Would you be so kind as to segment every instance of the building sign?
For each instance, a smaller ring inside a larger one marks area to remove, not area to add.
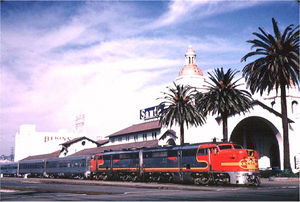
[[[50,141],[63,140],[64,142],[72,140],[71,139],[71,137],[67,137],[57,136],[44,136],[44,141],[45,143]]]
[[[162,112],[164,108],[164,105],[157,105],[159,106],[155,106],[140,110],[140,120],[148,120],[158,118]]]

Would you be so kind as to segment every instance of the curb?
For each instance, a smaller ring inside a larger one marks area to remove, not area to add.
[[[298,181],[298,183],[300,178],[296,177],[269,177],[269,181],[279,181],[290,182],[294,182]]]

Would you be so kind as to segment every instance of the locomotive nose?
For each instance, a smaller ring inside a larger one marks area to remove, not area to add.
[[[248,149],[247,151],[247,155],[248,157],[244,160],[246,160],[245,167],[246,165],[246,169],[248,169],[250,171],[254,171],[258,169],[258,159],[256,159],[257,155],[255,155],[255,151],[253,150]]]

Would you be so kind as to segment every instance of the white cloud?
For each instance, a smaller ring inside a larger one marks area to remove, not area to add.
[[[186,19],[191,17],[189,16],[197,7],[198,6],[207,2],[209,2],[207,0],[191,1],[181,0],[177,0],[179,1],[171,1],[171,2],[168,8],[168,11],[162,15],[159,19],[153,22],[149,27],[156,28],[163,26],[168,25],[175,23],[177,23],[180,21],[185,21]]]
[[[28,82],[24,82],[13,75],[6,67],[2,75],[6,79],[2,80],[8,87],[3,93],[3,97],[8,97],[6,102],[12,106],[5,106],[1,112],[4,116],[9,113],[14,115],[19,121],[15,120],[19,123],[28,123],[25,121],[32,121],[38,125],[42,125],[42,122],[48,122],[49,128],[44,128],[44,130],[55,130],[66,127],[70,130],[72,129],[72,121],[76,114],[82,112],[87,115],[87,126],[91,136],[107,135],[118,127],[124,126],[138,121],[138,109],[152,105],[158,96],[163,84],[154,84],[158,79],[172,67],[176,65],[179,61],[165,58],[165,55],[160,53],[160,47],[161,41],[142,39],[136,38],[136,39],[113,41],[82,49],[66,51],[61,55],[51,54],[41,60],[36,60],[26,72],[31,76]],[[156,54],[152,51],[143,51],[141,47],[149,46],[151,45],[150,49],[156,49]],[[45,47],[44,49],[37,49],[36,55],[44,55],[43,51],[49,48]],[[26,60],[32,60],[33,56],[28,58],[22,58],[22,61],[27,64]],[[93,60],[87,60],[84,58],[96,58]],[[32,118],[23,117],[23,115],[27,116]],[[16,123],[15,128],[19,127]],[[61,34],[53,35],[55,37]]]
[[[178,0],[176,1],[171,1],[171,2],[168,8],[168,11],[161,16],[155,21],[146,27],[149,28],[157,28],[170,25],[177,23],[188,21],[193,19],[195,20],[200,18],[204,18],[210,16],[217,15],[223,13],[229,12],[246,8],[256,5],[261,2],[254,0],[245,1],[241,0],[239,1],[221,0],[217,1],[203,0]]]

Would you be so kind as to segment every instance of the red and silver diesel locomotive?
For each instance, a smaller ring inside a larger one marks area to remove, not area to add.
[[[258,155],[256,151],[244,149],[239,145],[228,143],[206,143],[204,144],[198,144],[179,146],[151,148],[145,149],[126,151],[114,151],[102,153],[93,156],[90,169],[92,178],[104,180],[107,179],[118,179],[127,181],[134,181],[139,179],[145,181],[165,181],[170,182],[174,181],[187,182],[192,182],[196,184],[220,183],[241,184],[246,184],[259,185],[260,181],[258,176],[259,172],[258,167]]]
[[[200,144],[195,144],[179,146],[161,147],[125,150],[119,151],[107,151],[94,155],[72,156],[61,158],[55,158],[32,160],[23,160],[16,163],[4,164],[0,165],[0,171],[2,176],[32,176],[55,177],[84,178],[103,180],[142,181],[169,182],[189,182],[197,184],[207,184],[211,183],[220,184],[240,184],[259,185],[258,155],[256,151],[242,148],[242,146],[230,143],[204,143]]]

